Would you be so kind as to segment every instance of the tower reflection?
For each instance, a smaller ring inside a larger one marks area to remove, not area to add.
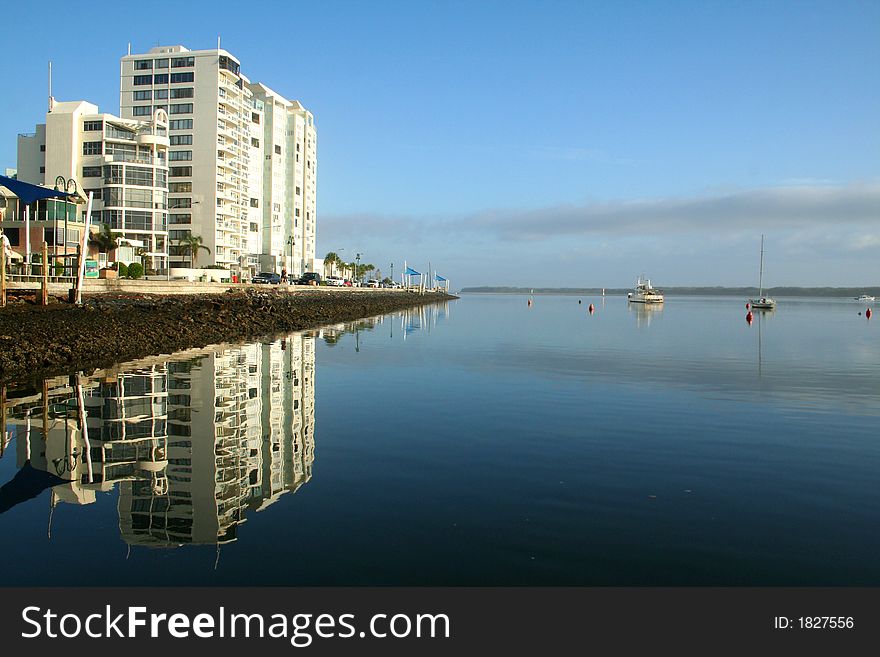
[[[171,548],[187,544],[222,544],[236,540],[237,530],[249,512],[262,512],[287,492],[294,492],[311,479],[314,456],[315,337],[296,333],[274,342],[186,351],[171,357],[145,359],[91,376],[58,377],[44,381],[41,391],[11,391],[5,405],[3,448],[15,437],[18,473],[0,489],[0,513],[49,489],[49,533],[53,515],[61,504],[92,504],[98,492],[118,491],[117,506],[120,536],[130,545]]]

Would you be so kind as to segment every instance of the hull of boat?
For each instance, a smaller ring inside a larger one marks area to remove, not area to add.
[[[644,296],[637,296],[633,295],[628,297],[629,302],[633,303],[652,304],[660,304],[664,302],[663,296],[656,295]]]
[[[770,301],[750,300],[749,304],[752,309],[763,310],[770,310],[775,309],[776,305],[776,301]]]

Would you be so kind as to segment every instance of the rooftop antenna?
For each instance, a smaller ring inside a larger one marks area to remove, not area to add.
[[[52,64],[51,59],[48,63],[48,112],[52,112],[54,104],[54,99],[52,95]]]
[[[217,40],[217,49],[220,50],[221,46],[221,39],[220,35],[218,35]]]
[[[127,50],[128,57],[129,56],[131,55],[131,43],[129,40]]]

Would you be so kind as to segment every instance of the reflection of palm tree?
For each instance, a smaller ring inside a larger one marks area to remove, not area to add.
[[[211,249],[203,244],[203,239],[201,236],[191,235],[191,234],[178,240],[177,243],[184,248],[184,251],[189,253],[191,257],[191,268],[195,269],[199,250],[203,249],[209,253]]]

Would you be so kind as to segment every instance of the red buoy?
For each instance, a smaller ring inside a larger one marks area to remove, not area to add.
[[[530,298],[527,303],[528,306],[531,306],[532,305],[532,301]]]
[[[592,314],[594,313],[594,305],[591,303],[588,308],[589,313]]]
[[[750,304],[748,301],[745,305],[745,306],[747,310],[750,309]]]
[[[746,316],[746,321],[750,326],[753,321],[753,315],[751,311],[749,311]]]
[[[870,308],[868,308],[867,310],[866,308],[865,314],[866,318],[870,319],[872,312]]]

